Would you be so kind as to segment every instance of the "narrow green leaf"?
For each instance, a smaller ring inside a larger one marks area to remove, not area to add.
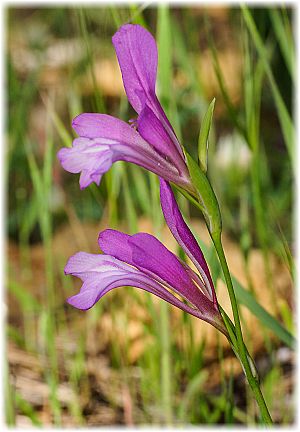
[[[130,21],[135,24],[138,24],[142,26],[147,29],[147,25],[143,16],[143,10],[147,7],[147,3],[143,3],[145,4],[140,4],[138,5],[134,4],[130,4],[129,7],[131,14],[131,19]]]
[[[208,140],[211,126],[214,109],[215,103],[215,97],[210,104],[206,112],[202,121],[198,141],[198,156],[199,164],[203,172],[206,173],[207,171],[207,164],[208,144]]]
[[[279,45],[284,59],[288,70],[293,80],[295,79],[295,66],[294,51],[293,40],[289,36],[287,32],[281,15],[278,9],[274,8],[269,8],[269,12],[273,26],[274,31]]]
[[[94,60],[89,33],[88,31],[86,11],[84,8],[80,8],[78,12],[79,23],[82,37],[84,41],[88,60],[94,90],[95,100],[95,104],[97,112],[104,112],[106,111],[105,107],[105,103],[103,97],[97,84],[95,69]]]
[[[39,311],[41,310],[41,306],[37,299],[27,290],[21,285],[17,282],[9,279],[8,284],[8,288],[9,290],[14,296],[18,301],[23,309],[27,311]]]
[[[239,303],[244,305],[264,326],[270,330],[286,345],[295,350],[296,341],[293,335],[274,317],[261,305],[257,302],[253,295],[241,285],[237,279],[231,274],[231,276],[236,296]],[[201,248],[203,252],[204,256],[209,257],[209,248],[190,227]]]
[[[48,107],[49,109],[49,113],[52,119],[55,129],[57,132],[62,142],[59,146],[60,147],[63,145],[67,147],[71,147],[72,145],[72,137],[63,123],[51,105],[49,103]]]
[[[244,5],[241,6],[244,19],[257,51],[259,55],[262,60],[265,71],[268,78],[278,114],[279,119],[285,142],[289,155],[292,162],[294,159],[294,142],[295,132],[293,123],[289,113],[281,95],[274,77],[270,64],[265,46],[258,31],[254,20],[248,8]]]
[[[189,406],[192,400],[197,396],[202,393],[205,387],[205,383],[208,377],[208,373],[207,370],[203,369],[191,379],[188,385],[184,394],[181,399],[181,402],[178,408],[179,418],[181,421],[185,421],[187,416]]]
[[[129,226],[130,232],[132,233],[137,231],[138,229],[138,224],[137,215],[133,199],[132,192],[132,188],[130,188],[128,177],[128,172],[127,167],[124,167],[123,180],[124,185],[123,192],[125,204],[126,220]]]
[[[252,294],[244,288],[242,286],[234,276],[231,276],[233,283],[236,296],[239,303],[247,307],[260,321],[265,327],[269,329],[284,343],[291,348],[295,348],[295,339],[291,333],[286,329],[268,312],[257,302]]]
[[[139,167],[133,164],[128,164],[128,168],[131,175],[131,183],[133,188],[134,186],[137,201],[144,214],[150,216],[152,211],[152,208],[150,200],[145,198],[149,195],[149,185],[147,181],[147,178]]]
[[[171,33],[170,28],[169,9],[167,4],[161,4],[158,9],[157,39],[159,55],[158,73],[159,85],[159,92],[160,96],[167,106],[163,107],[167,109],[167,114],[171,114],[168,111],[170,99],[172,84],[172,54]]]
[[[182,136],[180,126],[179,115],[176,102],[176,94],[172,79],[173,75],[172,63],[174,52],[175,44],[173,40],[173,24],[170,13],[170,7],[166,4],[161,4],[158,9],[157,26],[157,42],[159,55],[158,72],[158,91],[160,100],[165,111],[168,117],[171,119],[172,125],[180,143]]]
[[[221,232],[221,217],[218,202],[214,192],[206,175],[200,168],[191,156],[186,152],[186,158],[188,167],[191,177],[193,185],[196,190],[199,203],[210,233]]]
[[[5,399],[5,406],[3,407],[5,410],[5,420],[7,425],[11,427],[11,426],[15,426],[16,422],[16,417],[15,394],[15,390],[13,385],[10,381],[10,376],[7,356],[5,356],[3,360],[4,360],[2,368],[3,368],[2,373],[3,391],[4,391],[3,395]]]
[[[39,420],[38,415],[33,406],[29,402],[24,399],[23,398],[19,392],[15,392],[15,402],[17,407],[21,412],[23,414],[30,419],[33,425],[36,426],[41,427],[43,423]]]
[[[282,299],[279,304],[280,313],[283,321],[287,329],[292,333],[293,333],[294,329],[294,319],[293,312],[287,301],[284,299]]]
[[[228,114],[231,120],[242,136],[246,137],[245,127],[240,120],[237,109],[233,104],[230,97],[225,81],[224,75],[221,68],[216,47],[213,39],[212,34],[210,23],[207,14],[205,14],[204,19],[205,29],[209,48],[215,73],[223,99],[227,109]]]

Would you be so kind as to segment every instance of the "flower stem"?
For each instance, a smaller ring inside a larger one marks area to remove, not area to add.
[[[258,379],[253,374],[249,361],[247,350],[243,340],[242,332],[237,302],[229,270],[223,248],[221,238],[221,232],[213,232],[215,233],[210,233],[218,255],[228,290],[233,313],[238,351],[238,354],[251,389],[259,407],[263,422],[266,424],[273,424],[272,420],[259,385]]]
[[[171,385],[171,356],[170,358],[171,350],[170,332],[169,323],[169,313],[168,304],[164,302],[161,302],[160,309],[160,318],[161,340],[161,377],[162,399],[162,405],[164,413],[165,418],[164,419],[166,425],[171,427],[172,423],[172,405],[171,396],[172,392]]]

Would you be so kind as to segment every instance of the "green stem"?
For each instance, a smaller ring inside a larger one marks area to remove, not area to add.
[[[160,316],[161,338],[161,367],[162,375],[161,373],[162,393],[162,404],[165,417],[164,419],[167,426],[172,425],[172,419],[171,382],[171,369],[170,371],[171,360],[170,355],[171,351],[171,347],[169,323],[169,313],[168,304],[164,302],[161,302],[160,309]]]
[[[273,423],[260,388],[257,378],[253,376],[246,347],[244,343],[243,338],[239,314],[238,307],[230,274],[223,248],[221,238],[221,232],[213,232],[211,236],[215,246],[223,272],[228,290],[233,312],[235,326],[236,340],[238,351],[238,355],[241,361],[248,381],[258,405],[261,413],[262,418],[265,424],[271,424]]]

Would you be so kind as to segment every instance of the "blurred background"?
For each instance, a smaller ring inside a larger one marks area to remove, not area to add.
[[[99,188],[94,184],[83,191],[79,189],[79,176],[64,172],[55,155],[62,146],[70,146],[75,135],[70,122],[80,112],[105,112],[128,121],[136,116],[126,98],[111,38],[120,25],[129,22],[142,24],[156,37],[159,52],[158,95],[181,142],[196,158],[198,137],[202,119],[212,99],[216,98],[209,148],[208,173],[219,200],[223,219],[225,250],[240,302],[245,339],[261,376],[262,388],[274,420],[279,424],[288,425],[294,421],[293,335],[294,330],[293,257],[294,244],[292,211],[294,170],[293,107],[295,63],[292,8],[184,7],[131,5],[124,7],[6,7],[6,128],[5,175],[7,188],[6,243],[6,359],[4,364],[6,423],[18,426],[97,426],[106,425],[253,424],[259,421],[256,408],[240,367],[224,337],[207,324],[172,307],[141,291],[128,287],[112,291],[90,311],[82,312],[66,304],[66,298],[79,291],[80,282],[62,272],[68,257],[78,251],[98,253],[97,238],[100,230],[111,226],[129,233],[144,231],[157,235],[171,249],[183,257],[165,226],[160,209],[157,178],[139,167],[119,162],[105,175]],[[216,285],[219,302],[231,316],[226,289],[201,216],[178,195],[183,214],[191,219],[191,227],[203,245]]]

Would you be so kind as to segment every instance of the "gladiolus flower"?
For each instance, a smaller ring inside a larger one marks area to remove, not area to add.
[[[139,116],[132,126],[121,120],[105,114],[89,113],[80,114],[73,120],[72,125],[79,137],[74,140],[72,148],[62,148],[58,153],[58,157],[64,169],[72,173],[81,173],[80,180],[81,190],[93,182],[99,185],[103,174],[108,170],[114,162],[122,160],[136,164],[180,186],[189,192],[193,190],[184,154],[174,131],[155,94],[158,54],[155,40],[149,32],[139,25],[126,24],[121,27],[112,38],[122,74],[125,90],[130,103]]]
[[[79,293],[69,298],[68,302],[75,307],[84,310],[89,309],[108,292],[115,288],[123,286],[131,286],[145,290],[157,296],[171,304],[213,325],[226,335],[226,330],[219,310],[214,287],[208,267],[200,247],[183,219],[170,186],[165,180],[160,179],[160,189],[162,209],[167,223],[173,235],[179,244],[195,265],[198,270],[198,274],[177,257],[152,235],[144,233],[129,235],[115,230],[107,229],[99,234],[98,243],[104,254],[92,254],[80,252],[70,258],[65,268],[65,273],[74,275],[82,280],[83,284]]]

